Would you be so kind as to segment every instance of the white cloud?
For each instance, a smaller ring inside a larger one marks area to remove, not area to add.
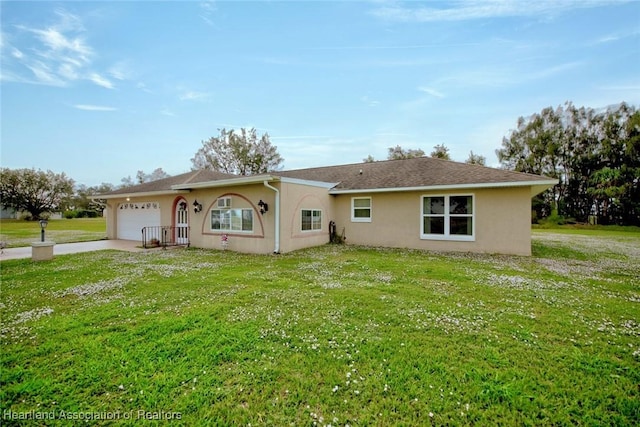
[[[61,87],[65,85],[65,81],[58,76],[57,74],[53,73],[48,65],[39,61],[35,61],[29,64],[26,64],[26,67],[32,72],[36,79],[36,82],[42,84]]]
[[[117,80],[128,80],[132,73],[128,66],[124,62],[120,62],[115,64],[108,69],[108,74],[113,78]]]
[[[376,107],[382,104],[381,103],[381,102],[377,100],[371,98],[367,96],[363,96],[362,98],[361,96],[361,101],[371,107]]]
[[[2,80],[63,87],[80,80],[88,80],[99,86],[110,89],[114,88],[113,82],[104,76],[105,73],[95,69],[93,60],[97,55],[93,48],[87,41],[85,36],[86,30],[80,17],[60,9],[54,12],[55,18],[53,23],[46,25],[27,25],[23,24],[7,27],[11,32],[2,34],[3,51],[5,47],[11,55],[3,56]],[[111,77],[118,80],[124,80],[127,76],[122,65],[117,64],[107,71]]]
[[[114,87],[113,83],[112,82],[96,73],[91,73],[88,79],[97,85],[108,89],[113,89]]]
[[[12,53],[11,51],[12,56],[18,59],[22,59],[24,56],[24,55],[20,50],[16,48],[12,48]]]
[[[73,59],[77,63],[88,63],[93,53],[93,49],[87,45],[84,39],[80,37],[66,36],[54,27],[51,27],[43,30],[39,29],[26,29],[36,35],[41,42],[51,50],[43,53],[54,57],[61,56],[67,56]]]
[[[417,88],[420,91],[437,98],[444,98],[445,96],[444,94],[432,88],[427,87],[423,86],[421,86]]]
[[[179,97],[180,100],[184,101],[199,100],[209,98],[210,94],[204,92],[190,91],[184,91]]]
[[[77,104],[73,106],[73,107],[77,109],[88,111],[116,111],[117,109],[113,107],[95,105],[85,104]]]
[[[76,80],[80,77],[77,71],[77,68],[67,63],[63,63],[65,64],[61,64],[58,68],[58,74],[62,77],[67,80]]]
[[[200,2],[199,7],[200,5],[201,12],[200,16],[209,26],[213,26],[214,24],[212,17],[217,10],[217,6],[215,0],[207,0]]]
[[[153,92],[154,91],[150,90],[144,82],[139,82],[136,84],[136,88],[144,92],[152,94]]]
[[[620,30],[616,32],[608,34],[597,39],[591,44],[600,44],[611,43],[619,41],[628,38],[637,37],[640,33],[640,29],[632,29],[630,30]]]
[[[577,68],[585,65],[584,62],[575,61],[571,62],[555,65],[541,69],[541,70],[531,72],[523,75],[525,77],[532,80],[546,78],[555,75],[563,73],[569,70]]]
[[[462,21],[479,19],[530,16],[543,16],[554,15],[575,9],[597,7],[612,4],[620,4],[620,1],[610,0],[593,0],[589,1],[573,0],[540,0],[533,2],[527,2],[519,0],[463,0],[450,3],[443,3],[447,6],[442,8],[420,6],[414,7],[395,5],[378,7],[372,10],[371,14],[384,20],[400,22],[427,22]]]

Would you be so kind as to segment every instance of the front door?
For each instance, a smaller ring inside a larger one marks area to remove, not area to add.
[[[185,245],[189,243],[189,234],[188,215],[187,204],[184,200],[176,204],[175,221],[175,230],[176,244]]]

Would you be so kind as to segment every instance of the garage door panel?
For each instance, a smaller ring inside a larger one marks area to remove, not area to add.
[[[127,240],[141,240],[142,235],[141,231],[143,227],[157,226],[161,226],[160,217],[160,204],[157,202],[148,202],[136,203],[129,202],[118,205],[117,222],[117,238]]]

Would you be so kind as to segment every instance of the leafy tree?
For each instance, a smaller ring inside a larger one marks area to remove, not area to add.
[[[375,159],[372,157],[374,156],[368,155],[368,157],[364,159],[363,160],[364,163],[371,163],[375,162]]]
[[[208,169],[232,174],[247,175],[259,174],[280,169],[283,159],[277,151],[277,147],[272,145],[266,132],[259,138],[255,128],[247,129],[241,128],[239,133],[232,129],[228,130],[223,128],[218,136],[202,142],[202,146],[191,160],[193,170]]]
[[[443,144],[439,144],[435,146],[434,145],[434,149],[430,154],[430,156],[434,158],[438,158],[446,160],[451,160],[450,154],[449,153],[449,149]]]
[[[125,177],[121,179],[121,187],[127,187],[139,184],[155,181],[161,179],[171,177],[161,168],[157,168],[152,172],[147,174],[142,170],[137,170],[135,182],[130,176]]]
[[[101,185],[89,187],[81,184],[76,187],[74,196],[72,200],[72,208],[79,211],[92,211],[100,213],[106,206],[106,200],[102,199],[96,199],[95,196],[112,191],[115,189],[113,185],[109,183],[102,183]]]
[[[540,114],[534,114],[526,121],[522,116],[518,120],[518,128],[510,133],[509,138],[503,138],[502,149],[496,150],[499,161],[507,168],[523,172],[548,176],[552,178],[561,178],[560,157],[561,137],[563,129],[559,114],[550,107],[542,110]],[[535,198],[534,203],[538,217],[545,217],[550,215],[553,210],[557,208],[556,202],[563,185],[562,180],[559,185]]]
[[[128,176],[123,178],[122,177],[120,186],[121,188],[128,187],[136,185],[130,175]]]
[[[412,158],[421,157],[425,155],[424,151],[420,149],[410,149],[404,150],[401,146],[397,145],[397,146],[388,148],[388,160],[394,160],[407,159]]]
[[[519,171],[545,175],[559,179],[559,184],[534,199],[534,207],[538,216],[543,217],[551,214],[553,209],[557,209],[560,215],[585,222],[590,214],[597,214],[601,223],[640,225],[640,114],[635,108],[623,103],[603,111],[596,111],[585,107],[577,108],[569,102],[555,110],[549,107],[527,118],[519,117],[516,129],[503,139],[502,148],[495,151],[503,167]]]
[[[485,166],[486,164],[486,157],[482,156],[483,155],[474,154],[471,150],[469,156],[465,162],[465,163],[470,164],[475,164]]]
[[[13,170],[6,168],[0,168],[0,197],[2,204],[20,211],[28,211],[34,220],[40,219],[44,213],[52,212],[61,209],[66,202],[73,196],[73,180],[69,178],[63,173],[57,174],[49,170],[45,172],[40,170],[30,169],[19,169]]]
[[[627,122],[627,142],[625,148],[625,155],[629,160],[623,169],[625,180],[628,184],[628,190],[625,196],[622,200],[623,211],[625,215],[624,220],[626,224],[633,224],[640,225],[640,111],[635,111],[629,118]]]
[[[158,168],[149,174],[148,174],[141,170],[138,171],[136,175],[136,180],[138,184],[140,184],[170,177],[170,175],[165,172],[162,168]]]

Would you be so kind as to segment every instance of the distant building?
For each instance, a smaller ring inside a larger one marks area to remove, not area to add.
[[[3,206],[5,205],[0,205],[1,210],[0,211],[0,219],[17,219],[17,212],[14,208]]]

